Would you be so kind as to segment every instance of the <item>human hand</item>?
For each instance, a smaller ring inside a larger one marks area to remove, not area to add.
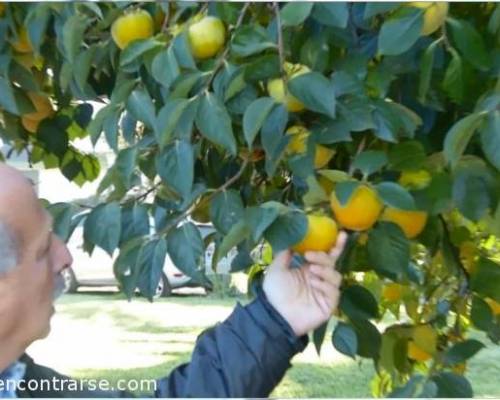
[[[301,336],[318,327],[329,319],[338,306],[340,294],[339,289],[342,277],[335,269],[335,265],[345,246],[347,236],[346,232],[340,232],[335,246],[329,253],[321,252],[306,252],[305,257],[307,263],[299,268],[292,269],[290,265],[292,256],[290,249],[279,253],[267,270],[264,280],[263,289],[270,303],[290,325],[297,336]]]

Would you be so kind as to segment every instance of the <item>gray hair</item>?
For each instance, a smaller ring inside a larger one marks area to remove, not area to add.
[[[4,222],[0,221],[0,275],[8,272],[16,266],[18,262],[18,244],[14,233],[10,227]]]

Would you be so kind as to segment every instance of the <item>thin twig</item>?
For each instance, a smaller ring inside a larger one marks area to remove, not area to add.
[[[205,86],[207,90],[211,85],[217,73],[224,64],[225,61],[230,50],[229,44],[232,38],[227,41],[227,45],[222,55],[218,59],[215,67],[214,68],[206,85]],[[235,32],[241,25],[243,21],[245,15],[251,3],[247,1],[242,8],[239,15],[236,25],[232,28],[231,33]]]
[[[353,161],[350,166],[348,171],[348,175],[351,176],[353,175],[354,169],[354,161],[357,156],[363,151],[366,145],[366,136],[363,136],[363,137],[359,144],[355,155]]]
[[[161,31],[163,33],[165,33],[168,27],[168,24],[170,16],[170,3],[171,2],[167,1],[167,6],[165,12],[165,16],[162,24]]]
[[[283,40],[283,36],[281,18],[279,6],[277,2],[273,2],[273,8],[275,15],[277,24],[278,44],[278,50],[280,62],[280,72],[283,80],[285,92],[286,95],[287,87],[287,77],[284,68],[285,60]]]

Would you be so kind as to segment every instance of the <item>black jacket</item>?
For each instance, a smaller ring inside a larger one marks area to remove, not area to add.
[[[303,350],[307,344],[307,337],[298,338],[287,323],[270,304],[260,289],[257,299],[248,305],[243,307],[238,304],[232,314],[223,322],[204,332],[198,339],[190,362],[178,367],[168,376],[157,381],[156,397],[247,397],[258,398],[267,397],[280,381],[289,367],[291,358],[297,353]],[[67,389],[61,391],[47,390],[39,385],[37,390],[17,390],[18,397],[132,397],[129,392],[75,391]],[[25,381],[36,380],[69,379],[46,367],[37,365],[29,356],[25,355],[20,359],[27,365]]]

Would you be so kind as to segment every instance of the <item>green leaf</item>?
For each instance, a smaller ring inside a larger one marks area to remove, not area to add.
[[[277,253],[288,248],[302,240],[306,233],[308,223],[305,214],[300,211],[292,210],[278,217],[269,227],[265,232],[264,237],[271,245],[274,253]]]
[[[62,38],[65,54],[69,62],[73,63],[81,47],[84,42],[84,34],[87,27],[90,21],[88,18],[83,17],[79,14],[76,14],[69,17],[65,22],[62,31],[63,38]]]
[[[449,372],[441,372],[431,378],[438,387],[438,392],[436,397],[453,398],[473,398],[473,391],[471,386],[469,382],[465,377]]]
[[[394,145],[390,149],[388,153],[389,164],[391,168],[399,171],[420,169],[426,161],[426,155],[424,147],[422,143],[418,141],[406,141]]]
[[[364,16],[365,20],[377,15],[391,11],[401,6],[399,2],[367,2],[365,7]]]
[[[142,247],[142,241],[138,240],[132,240],[124,245],[121,249],[120,253],[114,263],[113,268],[114,273],[122,289],[129,300],[131,299],[134,294],[136,288],[140,270],[138,266],[138,259],[140,255]]]
[[[486,214],[488,210],[493,208],[496,197],[495,192],[496,183],[493,176],[483,160],[476,158],[464,158],[457,166],[454,173],[454,178],[452,191],[453,201],[463,215],[467,218],[473,221],[478,221]]]
[[[403,210],[415,210],[416,208],[415,202],[411,194],[404,188],[398,184],[393,182],[383,182],[375,186],[382,201],[387,205],[391,207]]]
[[[115,162],[115,167],[117,175],[120,177],[125,188],[128,189],[130,188],[133,174],[136,164],[137,156],[137,148],[133,147],[129,147],[124,149],[119,152]]]
[[[410,247],[409,243],[400,227],[392,223],[384,222],[379,222],[369,233],[367,247],[369,259],[377,272],[384,276],[393,277],[400,277],[404,275],[410,261]]]
[[[227,234],[224,237],[221,244],[216,248],[215,254],[215,258],[214,262],[217,263],[225,256],[236,246],[242,242],[248,237],[249,233],[249,229],[244,220],[241,220],[234,224],[231,228]]]
[[[357,354],[362,357],[376,359],[378,359],[380,351],[382,339],[380,333],[375,325],[369,321],[364,319],[359,320],[353,320],[352,323],[356,333],[358,343]]]
[[[358,341],[356,333],[352,326],[346,323],[339,321],[336,326],[333,332],[332,336],[332,340],[334,348],[341,353],[354,359],[357,353],[358,345]]]
[[[378,318],[378,305],[376,300],[370,291],[359,285],[351,285],[342,291],[339,308],[344,313],[352,320],[361,319],[369,319]]]
[[[169,143],[183,113],[190,102],[186,99],[174,99],[167,102],[160,111],[156,119],[155,128],[155,134],[161,149]]]
[[[206,93],[201,99],[196,118],[196,125],[201,132],[206,138],[214,143],[223,147],[232,155],[236,155],[236,142],[233,132],[231,119],[226,109],[221,101],[212,93]]]
[[[77,54],[75,60],[73,67],[73,75],[74,79],[80,90],[84,91],[88,81],[89,75],[94,59],[97,49],[97,45],[92,45],[87,49]]]
[[[475,295],[472,300],[471,313],[471,320],[475,327],[480,330],[487,332],[489,331],[493,323],[493,313],[489,305],[481,298]]]
[[[244,25],[235,32],[231,45],[231,52],[238,57],[245,57],[259,53],[270,48],[276,48],[276,44],[273,43],[266,30],[259,25]]]
[[[272,109],[275,103],[273,99],[269,97],[263,97],[254,101],[250,105],[246,110],[243,117],[243,131],[249,148],[252,148],[253,143],[258,133]]]
[[[175,80],[180,74],[180,69],[176,58],[175,57],[175,53],[172,47],[163,50],[158,53],[153,60],[151,72],[154,79],[166,88],[169,88]]]
[[[463,65],[462,60],[458,53],[452,48],[449,49],[452,55],[452,58],[446,70],[444,78],[442,84],[443,89],[447,94],[450,98],[450,99],[459,104],[463,103],[465,92],[464,94],[465,88]]]
[[[356,156],[353,162],[352,166],[356,169],[360,170],[364,176],[368,176],[372,174],[381,170],[388,162],[387,156],[385,152],[372,150],[368,150],[362,152]]]
[[[280,76],[280,63],[279,56],[275,54],[266,54],[256,58],[252,61],[248,63],[244,67],[244,80],[249,83],[254,83],[272,78],[276,78]]]
[[[158,285],[163,273],[163,269],[167,252],[167,243],[164,238],[159,238],[148,242],[142,247],[137,260],[137,267],[140,271],[137,285],[141,294],[147,297],[152,302],[157,290]]]
[[[72,223],[73,218],[78,210],[73,204],[67,203],[55,203],[50,205],[47,209],[53,217],[53,231],[62,241],[67,242],[71,236],[73,231],[74,227]]]
[[[172,47],[174,51],[175,57],[180,67],[190,70],[196,70],[196,64],[192,55],[191,49],[188,38],[187,31],[188,30],[184,30],[173,39]]]
[[[310,2],[304,2],[300,1],[286,4],[280,11],[283,26],[295,26],[299,25],[304,22],[311,12],[313,7],[314,3]]]
[[[233,225],[243,218],[244,214],[244,206],[240,194],[234,190],[226,190],[217,194],[210,202],[210,218],[217,230],[218,230],[224,234],[228,233]]]
[[[327,329],[328,325],[328,321],[321,325],[313,331],[313,341],[317,354],[320,355],[321,348],[323,344]]]
[[[452,40],[455,46],[472,65],[481,70],[488,70],[491,65],[491,59],[484,42],[483,38],[471,24],[467,21],[451,18],[447,18],[447,22]]]
[[[199,280],[203,274],[202,264],[204,252],[204,245],[202,237],[198,229],[194,224],[189,222],[184,224],[170,232],[167,237],[168,251],[170,257],[176,267],[189,277]]]
[[[105,137],[108,144],[115,152],[118,151],[118,133],[119,121],[121,114],[121,110],[117,108],[104,119],[103,124],[103,129],[105,133]]]
[[[379,36],[378,45],[379,53],[383,55],[398,55],[410,49],[412,46],[419,38],[423,23],[423,10],[413,9],[409,11],[404,15],[394,19],[389,19],[382,25]]]
[[[84,226],[84,237],[85,241],[91,243],[100,247],[104,250],[111,256],[118,245],[121,233],[121,213],[119,204],[115,202],[113,202],[106,204],[101,204],[93,209],[86,219]]]
[[[288,83],[288,87],[291,93],[305,105],[309,109],[328,116],[335,119],[335,107],[336,103],[335,94],[335,88],[332,82],[317,72],[310,72],[292,78]]]
[[[349,12],[348,7],[346,2],[316,2],[314,6],[312,14],[313,18],[325,25],[340,28],[346,28],[348,23],[349,16]]]
[[[454,344],[444,355],[443,361],[447,365],[451,366],[459,364],[464,362],[471,358],[486,346],[483,343],[477,340],[473,339],[468,339],[462,342]]]
[[[488,30],[492,35],[497,34],[500,29],[500,4],[497,4],[495,10],[492,14],[488,24]]]
[[[178,193],[182,198],[186,198],[191,192],[194,180],[194,159],[193,148],[189,142],[176,140],[175,142],[165,148],[156,158],[156,168],[163,182]]]
[[[164,46],[164,44],[152,38],[147,39],[143,39],[135,40],[128,45],[120,54],[120,61],[119,65],[122,68],[135,61],[147,52],[154,49]],[[167,64],[162,67],[167,68]]]
[[[418,93],[418,97],[420,102],[425,103],[426,96],[431,84],[432,71],[434,63],[435,53],[436,49],[438,45],[442,41],[441,37],[430,44],[423,54],[420,65],[420,73]]]
[[[500,111],[496,110],[498,111],[491,112],[487,118],[486,122],[480,130],[481,134],[481,141],[483,152],[485,153],[486,157],[497,170],[500,171]]]
[[[485,113],[473,113],[455,123],[447,133],[444,142],[444,154],[446,161],[450,163],[452,167],[456,167],[470,140],[475,131],[480,125],[485,117]]]
[[[134,239],[148,235],[150,232],[150,227],[148,209],[144,204],[134,204],[134,205],[122,208],[121,213],[121,223],[122,227],[120,239],[120,248],[126,243]]]
[[[326,144],[332,144],[342,142],[351,142],[352,140],[349,124],[345,121],[338,117],[335,121],[328,118],[324,118],[324,119],[312,125],[311,132],[315,139],[315,143]]]
[[[354,181],[351,180],[347,181],[340,182],[335,185],[335,194],[341,206],[345,206],[351,197],[355,190],[359,187],[360,183],[359,181]]]
[[[494,301],[500,302],[500,265],[489,259],[483,257],[479,260],[476,273],[471,277],[471,286],[474,291],[486,297],[491,297]]]
[[[245,218],[246,224],[249,228],[254,242],[258,242],[268,227],[277,219],[280,214],[279,210],[270,203],[264,203],[263,205],[250,207],[245,210]]]
[[[127,110],[139,121],[143,121],[148,127],[153,128],[155,124],[156,119],[155,112],[155,108],[150,96],[146,90],[136,89],[131,94],[128,99],[127,104]]]
[[[16,115],[20,115],[14,94],[14,91],[9,81],[4,78],[0,75],[0,93],[3,93],[0,97],[0,107],[8,112]]]

